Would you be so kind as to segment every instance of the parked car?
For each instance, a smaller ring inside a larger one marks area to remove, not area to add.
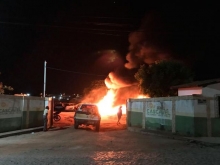
[[[60,112],[65,110],[65,106],[61,103],[58,103],[54,105],[54,111],[56,111]]]
[[[95,104],[87,103],[80,103],[82,104],[78,104],[76,108],[77,108],[74,115],[74,128],[77,129],[81,125],[86,125],[86,126],[90,125],[94,126],[96,131],[99,131],[101,118],[98,108],[99,107]]]
[[[73,111],[75,112],[79,107],[80,105],[81,107],[81,104],[78,104],[74,105]]]
[[[69,112],[67,111],[73,112],[74,111],[74,107],[75,107],[73,103],[65,103],[65,111]]]

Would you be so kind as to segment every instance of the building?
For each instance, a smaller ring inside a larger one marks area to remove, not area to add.
[[[214,117],[220,117],[220,79],[213,79],[209,80],[197,81],[194,82],[180,85],[171,87],[171,89],[178,89],[178,96],[185,96],[194,95],[201,96],[205,97],[212,98],[211,102],[212,106],[211,108],[215,113]],[[215,109],[212,109],[213,108]]]
[[[220,79],[211,79],[213,80],[198,81],[186,84],[170,87],[173,89],[178,89],[178,97],[169,97],[151,98],[137,99],[129,98],[127,101],[127,122],[129,127],[140,127],[144,129],[165,131],[177,134],[189,136],[206,136],[213,137],[220,136],[220,98]]]
[[[191,83],[185,84],[180,85],[171,87],[171,89],[178,89],[178,96],[192,95],[196,95],[195,94],[204,96],[208,97],[212,97],[212,96],[220,94],[220,79],[211,79],[213,80],[196,81]]]

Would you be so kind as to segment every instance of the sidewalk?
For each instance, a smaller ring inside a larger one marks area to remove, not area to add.
[[[186,141],[190,143],[194,143],[201,144],[207,146],[220,146],[220,137],[189,137],[177,135],[167,132],[161,131],[148,130],[144,130],[141,128],[130,127],[126,128],[130,131],[137,132],[144,134],[146,134],[151,135],[164,137],[173,139]]]
[[[6,132],[2,133],[0,133],[0,138],[2,138],[10,136],[18,135],[22,134],[31,133],[43,131],[43,126],[39,127],[36,127],[27,129],[23,129],[19,130]],[[53,127],[48,128],[48,131],[54,131],[64,129],[69,127],[57,127],[51,126]]]
[[[1,133],[0,134],[0,138],[11,136],[16,135],[28,133],[42,131],[43,129],[43,125],[42,127],[38,127],[26,129],[16,130],[17,131],[12,131]]]

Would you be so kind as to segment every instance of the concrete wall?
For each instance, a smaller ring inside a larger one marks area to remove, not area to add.
[[[142,127],[143,123],[142,125],[143,111],[143,103],[145,103],[141,100],[143,99],[139,99],[135,101],[128,100],[127,103],[126,110],[127,118],[127,122],[128,126],[135,127]]]
[[[220,83],[215,83],[217,84],[212,84],[208,85],[205,87],[196,87],[180,88],[178,90],[178,96],[187,96],[195,94],[204,96],[205,97],[213,97],[217,94],[219,94],[220,96]]]
[[[179,99],[175,101],[175,109],[176,113],[175,116],[176,124],[175,122],[176,128],[175,133],[189,135],[187,136],[191,136],[195,134],[194,115],[194,109],[195,103],[193,97],[180,97]],[[187,98],[192,98],[190,99],[185,99]]]
[[[183,88],[179,88],[178,91],[178,96],[187,96],[196,94],[205,97],[213,98],[210,101],[210,108],[211,116],[212,118],[220,116],[219,113],[219,103],[218,98],[220,95],[220,83],[215,83],[217,84],[212,84],[208,85],[205,87],[199,87]]]
[[[220,136],[219,126],[220,124],[220,113],[219,115],[220,107],[220,83],[215,83],[217,84],[212,84],[205,86],[207,87],[202,87],[182,88],[178,89],[178,95],[187,95],[200,94],[204,97],[208,98],[208,100],[198,99],[194,110],[195,115],[194,119],[195,127],[195,134],[199,135],[204,134],[208,136]],[[199,89],[201,88],[201,93],[200,93]]]
[[[149,101],[144,104],[146,104],[145,113],[145,128],[150,129],[163,130],[172,131],[172,101],[170,100],[152,100],[154,101]]]
[[[43,111],[46,105],[51,105],[51,102],[49,98],[45,98],[26,96],[20,96],[4,95],[0,95],[0,133],[5,132],[28,128],[38,127],[43,125]]]
[[[196,94],[202,94],[202,87],[194,87],[190,88],[179,88],[178,91],[178,96],[184,96]]]
[[[156,98],[134,99],[128,99],[127,104],[127,120],[128,126],[132,126],[139,127],[144,129],[166,131],[172,133],[189,136],[220,136],[220,127],[215,124],[220,124],[220,118],[212,116],[214,108],[211,107],[215,105],[213,103],[213,98],[193,96],[181,96],[177,97],[166,97]]]
[[[202,91],[202,95],[206,97],[212,97],[217,94],[220,94],[220,83],[215,83],[217,84],[212,84],[205,87],[203,87]]]

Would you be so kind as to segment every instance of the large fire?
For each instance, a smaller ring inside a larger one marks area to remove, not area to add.
[[[137,82],[129,80],[126,76],[122,77],[125,79],[123,79],[115,73],[111,72],[110,72],[108,77],[104,80],[105,86],[101,85],[100,84],[98,88],[96,87],[89,91],[89,93],[85,95],[82,101],[83,102],[91,103],[95,103],[99,106],[99,111],[102,117],[115,116],[117,115],[118,110],[121,105],[122,107],[122,114],[126,114],[126,100],[130,98],[145,98],[148,96],[140,95],[140,90],[138,85]]]
[[[104,98],[97,103],[97,105],[98,105],[101,116],[105,116],[116,115],[118,110],[119,106],[115,106],[114,108],[113,104],[115,95],[113,90],[109,90]],[[122,105],[122,110],[124,115],[126,112],[126,106],[124,105]]]
[[[99,108],[99,111],[102,117],[116,115],[118,111],[120,105],[117,106],[114,106],[113,104],[115,100],[114,101],[115,97],[115,93],[114,90],[109,90],[107,93],[97,104]],[[121,105],[122,107],[122,113],[125,114],[126,114],[126,105],[124,104]],[[142,95],[138,95],[137,98],[146,98],[146,96]]]

